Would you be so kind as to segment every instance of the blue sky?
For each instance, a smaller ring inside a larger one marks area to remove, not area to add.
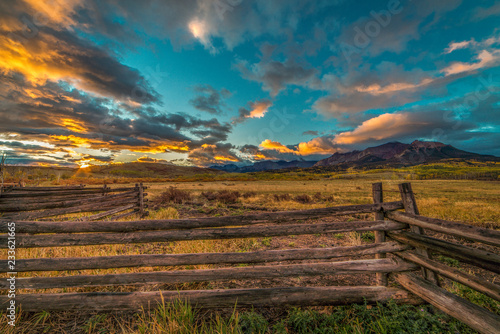
[[[226,163],[246,164],[266,159],[317,160],[335,153],[365,148],[391,141],[436,140],[471,152],[499,155],[500,61],[500,1],[354,1],[258,0],[120,1],[6,0],[0,4],[0,148],[9,154],[11,163],[81,166],[114,162],[154,161],[203,166]]]

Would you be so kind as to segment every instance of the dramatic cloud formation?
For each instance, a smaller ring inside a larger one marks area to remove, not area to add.
[[[212,0],[160,1],[35,0],[5,0],[0,3],[0,150],[7,152],[11,163],[83,166],[123,161],[188,163],[202,166],[227,163],[242,164],[262,160],[316,159],[337,152],[388,141],[439,140],[481,153],[500,154],[497,143],[500,124],[497,115],[500,104],[500,40],[498,27],[499,5],[488,0],[479,4],[457,0],[441,2],[426,0],[415,2],[406,1],[370,2],[287,0],[266,1]],[[311,136],[312,140],[300,142],[300,136]]]

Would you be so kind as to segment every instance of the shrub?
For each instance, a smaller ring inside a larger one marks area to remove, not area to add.
[[[203,191],[201,195],[209,201],[214,201],[216,200],[222,203],[230,204],[235,203],[237,202],[241,194],[237,191],[221,190],[222,191],[214,192],[210,191],[204,192]]]
[[[205,191],[207,192],[202,192],[201,195],[203,197],[209,201],[213,201],[216,200],[217,196],[215,192],[211,191]]]
[[[319,201],[321,201],[323,198],[322,194],[320,192],[316,192],[313,196],[314,200]]]
[[[283,201],[287,201],[291,200],[291,196],[287,193],[283,194],[274,194],[273,196],[274,200],[278,202]]]
[[[236,203],[238,200],[240,196],[240,193],[237,191],[222,190],[217,193],[217,199],[219,202],[226,203]]]
[[[170,203],[181,204],[190,199],[191,197],[190,193],[186,191],[181,190],[171,186],[157,197],[156,202],[159,204],[166,203]]]
[[[248,192],[246,192],[242,194],[242,197],[246,199],[247,198],[251,197],[255,197],[257,194],[256,192],[252,191]]]
[[[297,202],[305,204],[312,202],[312,198],[309,195],[305,194],[301,194],[303,195],[299,195],[295,196],[294,200]]]

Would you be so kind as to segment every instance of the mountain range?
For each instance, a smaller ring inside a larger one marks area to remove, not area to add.
[[[218,165],[211,166],[210,168],[220,170],[227,172],[245,173],[250,172],[256,172],[270,170],[274,170],[290,168],[306,168],[313,167],[318,161],[306,161],[302,160],[286,161],[282,160],[278,161],[268,160],[257,162],[252,165],[240,167],[234,164]]]
[[[438,142],[420,141],[416,140],[410,144],[406,144],[398,142],[390,142],[379,146],[371,147],[361,151],[353,151],[345,153],[336,153],[328,158],[318,161],[314,167],[341,165],[348,167],[363,166],[388,166],[392,167],[411,166],[452,159],[487,161],[500,161],[500,158],[490,155],[484,155],[463,151],[452,146]]]
[[[228,172],[237,172],[241,173],[290,168],[326,167],[335,166],[339,168],[360,167],[374,168],[383,166],[388,167],[396,167],[411,166],[447,160],[452,159],[457,160],[500,161],[500,158],[490,155],[482,155],[461,150],[449,145],[438,142],[422,141],[416,140],[409,144],[398,142],[391,142],[377,146],[359,150],[343,153],[336,153],[329,157],[318,161],[306,161],[302,160],[286,161],[275,161],[269,160],[257,162],[252,165],[240,167],[235,164],[210,166],[210,168],[221,170]]]

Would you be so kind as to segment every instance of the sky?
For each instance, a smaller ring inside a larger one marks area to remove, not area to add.
[[[334,154],[374,146],[393,141],[408,143],[416,140],[439,141],[470,152],[500,156],[500,1],[445,0],[398,1],[298,0],[142,0],[1,0],[0,5],[0,150],[6,153],[10,164],[86,167],[90,165],[138,161],[204,166],[232,163],[243,165],[264,160],[318,160]]]

